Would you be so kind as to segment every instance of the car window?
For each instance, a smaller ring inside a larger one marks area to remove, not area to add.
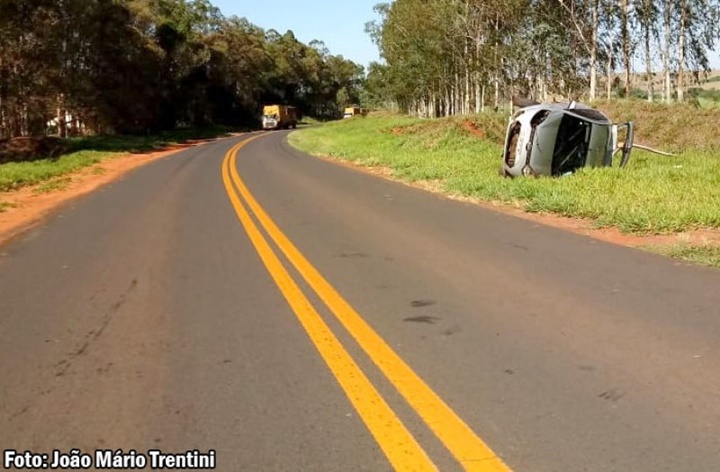
[[[588,145],[590,134],[590,123],[571,115],[566,114],[561,121],[557,134],[556,142],[553,154],[552,169],[552,175],[562,175],[567,173],[576,171],[577,169],[585,166],[588,152]]]

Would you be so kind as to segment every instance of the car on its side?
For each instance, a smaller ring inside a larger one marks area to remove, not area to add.
[[[511,118],[507,129],[501,174],[509,177],[524,176],[562,176],[571,174],[583,167],[601,167],[617,165],[623,167],[627,164],[632,149],[634,136],[634,126],[632,122],[614,123],[603,113],[586,105],[574,102],[566,103],[549,103],[545,104],[516,98],[513,102],[520,108]],[[624,142],[618,147],[618,132],[624,132]]]

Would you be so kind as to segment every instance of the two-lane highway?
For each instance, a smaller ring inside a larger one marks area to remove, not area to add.
[[[26,451],[118,449],[175,453],[216,450],[217,470],[347,470],[712,471],[720,469],[720,272],[600,242],[436,196],[298,153],[287,146],[284,131],[218,141],[152,164],[56,213],[44,224],[0,251],[0,447]]]

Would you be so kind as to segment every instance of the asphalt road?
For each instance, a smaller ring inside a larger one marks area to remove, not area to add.
[[[215,452],[218,471],[376,471],[396,469],[559,471],[720,471],[720,272],[605,243],[430,194],[295,152],[286,144],[284,131],[227,140],[191,149],[149,165],[60,210],[40,226],[0,249],[0,448],[39,452],[106,449]]]

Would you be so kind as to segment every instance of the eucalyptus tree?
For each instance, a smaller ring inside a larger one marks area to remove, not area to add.
[[[639,28],[643,49],[646,77],[648,101],[653,103],[654,99],[654,81],[653,58],[652,52],[653,48],[653,44],[657,43],[659,39],[659,34],[660,6],[658,0],[637,0],[635,7],[635,15]]]
[[[720,33],[720,28],[717,23],[720,19],[720,3],[716,0],[678,0],[675,5],[677,11],[675,15],[677,23],[677,65],[678,69],[677,90],[677,98],[680,102],[684,101],[684,95],[686,84],[686,73],[688,66],[697,73],[709,71],[710,67],[707,53],[713,48]]]
[[[406,109],[430,115],[450,114],[452,110],[450,101],[447,74],[452,66],[450,55],[445,43],[445,28],[449,19],[438,14],[438,7],[443,6],[441,1],[408,0],[398,0],[390,4],[380,4],[375,9],[381,16],[381,22],[370,26],[370,30],[379,46],[381,54],[392,70],[398,102]]]
[[[303,111],[323,110],[337,116],[339,103],[358,100],[364,77],[362,67],[318,47],[301,43],[289,32],[266,31],[241,18],[226,18],[207,0],[1,0],[0,8],[0,138],[43,133],[49,120],[55,118],[57,133],[64,136],[70,131],[65,117],[72,117],[74,133],[80,120],[92,132],[146,132],[186,125],[249,123],[255,120],[264,101],[280,101],[299,105]]]
[[[620,14],[620,37],[622,48],[622,54],[625,74],[624,91],[624,97],[630,97],[632,86],[632,61],[633,39],[631,33],[631,4],[630,0],[620,0],[620,6],[619,10]]]

